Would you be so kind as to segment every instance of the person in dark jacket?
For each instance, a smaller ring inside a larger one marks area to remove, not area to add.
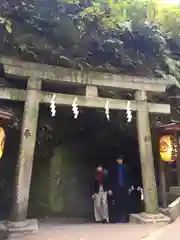
[[[116,163],[111,173],[111,187],[113,196],[115,201],[116,207],[116,214],[115,219],[116,217],[116,222],[128,222],[129,218],[129,202],[128,185],[127,167],[123,162],[123,157],[121,156],[116,159]]]
[[[108,203],[108,198],[107,200],[108,194],[111,194],[111,191],[109,190],[108,177],[108,173],[102,166],[98,166],[96,171],[96,175],[94,183],[94,192],[92,197],[94,201],[94,211],[95,221],[98,222],[109,222]]]

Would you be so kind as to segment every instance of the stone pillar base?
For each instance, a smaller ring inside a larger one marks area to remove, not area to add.
[[[0,222],[0,238],[1,240],[8,239],[9,235],[9,233],[6,225],[2,222]]]
[[[142,213],[132,214],[130,214],[130,223],[140,223],[144,224],[155,223],[162,223],[167,224],[171,222],[170,218],[161,213],[153,214],[151,214],[143,212]]]
[[[7,224],[7,226],[9,233],[27,233],[32,232],[30,233],[38,231],[39,227],[38,226],[38,221],[35,219],[28,219],[22,222],[11,222],[10,220]]]

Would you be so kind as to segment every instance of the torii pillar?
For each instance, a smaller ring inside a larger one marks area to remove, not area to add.
[[[156,184],[155,173],[154,161],[152,147],[151,134],[150,130],[149,115],[147,100],[146,92],[142,91],[143,92],[137,92],[136,95],[137,104],[138,104],[137,114],[136,119],[137,117],[137,125],[138,137],[140,156],[141,165],[142,173],[142,177],[144,194],[145,210],[147,213],[151,213],[153,214],[158,212],[157,188]]]
[[[41,89],[41,80],[29,78],[28,80],[27,89],[26,100],[24,106],[24,111],[22,124],[20,144],[18,161],[17,165],[15,181],[15,186],[13,200],[12,212],[10,217],[10,221],[8,224],[10,231],[18,228],[20,232],[20,230],[28,231],[36,230],[37,226],[37,221],[33,220],[27,220],[27,213],[28,207],[31,178],[33,163],[34,153],[36,140],[36,136],[38,120],[39,110],[40,94],[39,90]]]
[[[151,133],[150,129],[149,114],[147,96],[145,91],[136,91],[135,98],[137,102],[137,112],[136,116],[137,122],[137,127],[139,147],[141,167],[143,187],[144,196],[145,212],[138,214],[131,214],[130,219],[131,222],[140,222],[145,223],[154,222],[158,221],[159,222],[169,221],[169,218],[159,213],[158,202],[157,188],[156,184],[155,171],[153,154],[152,147]]]

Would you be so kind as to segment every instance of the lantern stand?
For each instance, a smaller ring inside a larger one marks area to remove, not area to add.
[[[173,138],[177,147],[177,153],[175,159],[176,167],[174,170],[168,163],[168,162],[163,161],[159,155],[159,171],[160,197],[160,201],[163,208],[167,208],[168,206],[168,196],[167,192],[169,192],[169,188],[171,187],[172,183],[172,172],[174,172],[175,170],[176,174],[177,186],[180,186],[180,140],[179,136],[180,128],[180,124],[175,123],[171,123],[166,125],[161,125],[155,128],[158,130],[158,136],[159,140],[164,135],[171,135]]]

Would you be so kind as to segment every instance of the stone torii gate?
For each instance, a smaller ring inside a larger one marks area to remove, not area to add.
[[[25,102],[18,162],[15,184],[15,190],[13,206],[11,218],[11,222],[24,222],[27,217],[27,212],[31,179],[33,161],[39,110],[39,103],[50,103],[52,96],[55,92],[44,92],[41,88],[43,81],[56,82],[80,86],[84,86],[85,90],[85,96],[78,96],[77,104],[83,107],[100,108],[104,108],[106,100],[108,100],[110,109],[126,110],[127,100],[111,99],[98,97],[98,88],[103,87],[109,89],[117,89],[130,90],[135,92],[135,98],[131,103],[131,110],[137,112],[137,126],[141,164],[143,183],[145,206],[145,214],[140,217],[133,215],[132,219],[139,218],[147,218],[147,216],[158,216],[158,202],[155,175],[149,119],[149,113],[155,113],[170,114],[170,108],[169,104],[148,103],[147,92],[152,92],[161,93],[166,91],[166,87],[176,84],[172,79],[152,79],[103,73],[79,71],[65,68],[57,67],[41,64],[20,61],[4,57],[1,57],[0,62],[3,66],[5,75],[15,79],[15,81],[27,80],[27,89],[4,88],[0,88],[0,99]],[[71,105],[76,95],[56,93],[56,104],[65,105]],[[159,221],[164,219],[161,215]]]

